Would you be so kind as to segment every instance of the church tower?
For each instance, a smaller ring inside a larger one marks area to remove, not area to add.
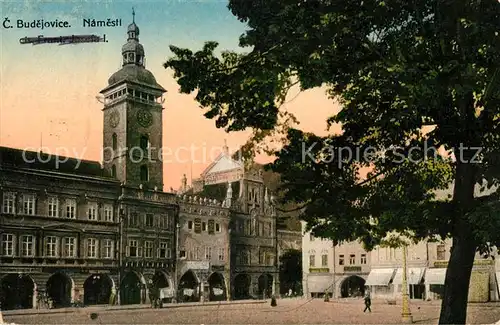
[[[163,94],[167,91],[158,84],[152,73],[145,68],[145,54],[143,46],[139,42],[139,29],[135,22],[135,12],[133,11],[133,20],[127,30],[127,41],[122,48],[122,68],[111,76],[108,80],[108,86],[100,92],[104,98],[103,154],[104,168],[114,177],[128,186],[163,190],[163,173],[161,152],[162,144],[162,126]]]

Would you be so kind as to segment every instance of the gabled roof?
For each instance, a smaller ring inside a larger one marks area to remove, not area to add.
[[[244,168],[243,163],[240,162],[233,159],[229,156],[223,153],[222,153],[202,172],[201,176],[202,178],[207,175],[215,173],[219,173]]]

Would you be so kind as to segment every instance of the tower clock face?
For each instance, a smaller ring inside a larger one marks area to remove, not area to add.
[[[138,111],[137,115],[137,119],[139,124],[144,127],[150,127],[153,121],[153,116],[151,112],[150,111],[145,109],[142,109]]]
[[[110,113],[109,119],[109,123],[112,128],[116,128],[118,125],[120,121],[120,117],[118,112],[116,111],[114,111]]]

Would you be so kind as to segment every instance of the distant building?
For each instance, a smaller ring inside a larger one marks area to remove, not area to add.
[[[303,266],[303,285],[305,297],[324,297],[326,292],[331,296],[337,298],[344,298],[360,296],[364,294],[365,282],[370,270],[370,258],[369,253],[364,250],[361,245],[355,242],[350,242],[335,246],[332,241],[320,238],[315,238],[310,232],[306,232],[306,223],[302,222],[304,235],[302,240],[303,258],[302,262]]]

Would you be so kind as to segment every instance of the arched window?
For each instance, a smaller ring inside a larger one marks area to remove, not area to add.
[[[147,181],[149,180],[149,176],[148,167],[145,165],[144,165],[140,167],[140,177],[141,181]]]
[[[111,170],[111,174],[113,178],[116,178],[116,167],[117,166],[113,165]]]
[[[115,133],[113,133],[112,138],[112,146],[113,150],[116,150],[117,148],[117,134]]]
[[[149,139],[147,135],[142,135],[140,139],[140,148],[143,150],[147,150],[149,147]]]

